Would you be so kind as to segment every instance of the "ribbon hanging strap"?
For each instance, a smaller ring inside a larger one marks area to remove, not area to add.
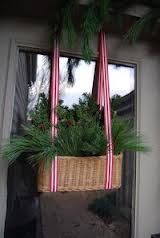
[[[98,72],[97,95],[97,102],[100,106],[100,109],[104,109],[104,121],[105,131],[108,142],[107,154],[106,163],[106,174],[105,189],[112,189],[112,177],[113,157],[111,125],[111,110],[109,90],[108,64],[107,51],[107,45],[105,33],[100,32],[99,44],[99,57]],[[59,47],[57,39],[55,39],[54,44],[52,55],[52,72],[50,92],[51,94],[51,111],[52,133],[53,139],[57,134],[57,130],[56,125],[57,127],[58,119],[56,109],[58,105],[59,97]],[[52,193],[58,191],[58,158],[57,156],[53,159],[51,169],[51,183],[50,189]]]
[[[98,73],[98,77],[97,96],[97,104],[101,106],[100,107],[101,111],[103,107],[104,113],[104,123],[106,136],[108,141],[107,156],[106,172],[106,176],[105,189],[111,189],[112,187],[112,177],[113,157],[113,151],[111,127],[111,107],[110,102],[109,83],[108,69],[107,44],[106,37],[104,32],[100,32],[99,41],[99,58]]]
[[[52,73],[50,89],[51,103],[51,132],[53,139],[56,135],[57,137],[57,130],[56,125],[57,127],[58,119],[56,109],[58,105],[59,99],[59,77],[60,79],[59,72],[59,57],[60,55],[59,50],[59,46],[58,41],[56,38],[54,41],[54,45],[52,53]],[[51,192],[56,192],[58,189],[58,158],[56,155],[55,157],[52,161],[51,172],[51,177],[50,188]]]

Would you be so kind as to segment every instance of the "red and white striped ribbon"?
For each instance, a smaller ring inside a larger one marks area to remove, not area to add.
[[[107,50],[107,45],[106,40],[105,33],[101,32],[100,34],[99,55],[99,66],[98,75],[97,102],[100,106],[100,109],[104,108],[104,119],[105,131],[108,141],[107,157],[106,172],[106,178],[105,189],[111,189],[112,187],[112,174],[113,160],[113,156],[111,126],[111,111],[109,91],[108,65]],[[57,39],[55,39],[54,44],[54,46],[52,54],[52,71],[51,86],[50,90],[51,94],[51,115],[52,131],[52,135],[54,138],[57,134],[57,130],[56,126],[58,122],[58,116],[57,118],[56,108],[58,104],[59,98],[59,47]],[[56,192],[58,189],[58,159],[57,155],[53,161],[52,160],[51,173],[51,192]]]
[[[100,109],[104,108],[104,121],[105,131],[108,142],[107,155],[106,174],[106,178],[105,189],[111,189],[112,187],[112,177],[113,157],[113,147],[112,142],[111,123],[111,107],[110,102],[109,85],[108,66],[108,57],[106,37],[104,32],[100,32],[99,45],[99,61],[98,80],[98,85],[97,102],[100,106]]]
[[[51,126],[52,130],[51,131],[53,139],[57,134],[57,130],[56,125],[57,127],[58,119],[56,109],[58,105],[59,99],[59,54],[60,56],[59,50],[59,46],[58,41],[56,38],[54,41],[54,45],[52,53],[52,73],[50,89],[51,97]],[[58,189],[58,158],[56,155],[55,157],[52,161],[51,172],[51,177],[50,188],[51,192],[56,192]]]

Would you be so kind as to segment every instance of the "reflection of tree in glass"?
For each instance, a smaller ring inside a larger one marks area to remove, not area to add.
[[[116,113],[119,108],[119,107],[121,103],[121,99],[122,97],[120,95],[116,94],[111,98],[111,103],[112,115]]]
[[[81,60],[77,58],[69,57],[64,57],[67,59],[64,69],[65,67],[65,70],[64,75],[62,71],[61,73],[61,64],[60,67],[60,98],[61,98],[65,95],[65,91],[66,87],[73,87],[75,82],[75,77],[74,72],[77,67],[78,67]]]
[[[80,62],[80,59],[76,58],[73,58],[69,57],[67,63],[67,81],[69,85],[73,86],[75,81],[74,74],[74,69],[78,67]]]
[[[51,69],[51,61],[49,57],[50,56],[42,55],[37,55],[37,63],[36,78],[35,82],[32,82],[29,88],[28,106],[28,115],[30,112],[35,106],[36,105],[40,94],[44,93],[47,97],[48,95],[49,89],[49,85]]]
[[[128,119],[129,123],[130,121],[130,126],[134,127],[134,89],[133,91],[126,95],[125,96],[115,95],[111,98],[111,104],[112,114],[112,118],[114,118],[114,116],[119,116],[117,117]]]
[[[50,56],[46,55],[42,55],[38,54],[37,57],[37,61],[36,78],[35,82],[31,82],[29,86],[28,108],[28,115],[29,115],[31,110],[34,108],[37,103],[40,94],[44,93],[48,98],[51,70],[51,62],[52,60]],[[65,88],[68,87],[73,87],[74,85],[75,79],[74,72],[77,67],[78,67],[81,60],[77,58],[69,57],[65,57],[66,59],[65,71],[64,76],[61,70],[61,64],[60,67],[60,87],[59,91],[60,95],[60,99],[65,93]]]

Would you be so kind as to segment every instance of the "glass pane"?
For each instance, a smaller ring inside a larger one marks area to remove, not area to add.
[[[93,84],[95,69],[95,61],[93,61],[89,64],[85,63],[85,61],[83,60],[79,60],[77,65],[73,67],[72,73],[73,73],[74,80],[73,84],[69,83],[68,80],[68,76],[69,76],[68,72],[69,68],[68,61],[71,58],[64,57],[60,57],[60,99],[64,100],[63,101],[63,104],[69,107],[71,107],[73,104],[78,103],[78,99],[82,96],[83,93],[91,93]]]
[[[133,91],[135,86],[135,81],[134,79],[135,75],[135,71],[134,67],[130,67],[122,65],[110,64],[109,65],[109,77],[110,89],[110,93],[111,97],[115,95],[118,95],[122,97]]]
[[[51,73],[51,61],[50,56],[33,53],[25,52],[20,52],[19,56],[16,85],[13,116],[12,129],[12,134],[21,134],[20,128],[21,124],[25,124],[30,121],[29,114],[35,106],[41,93],[44,93],[48,98],[49,92],[49,85]],[[13,227],[19,232],[24,225],[24,218],[28,216],[28,222],[23,237],[29,233],[30,237],[35,237],[35,232],[31,229],[35,230],[36,224],[32,223],[33,219],[36,219],[36,215],[37,207],[34,194],[35,188],[32,170],[34,168],[28,168],[28,164],[23,159],[18,161],[15,167],[9,167],[8,186],[8,203],[6,225],[6,231]],[[93,83],[96,79],[95,75],[96,61],[92,61],[91,64],[86,64],[83,60],[74,58],[64,57],[60,57],[60,99],[64,100],[64,105],[71,107],[74,103],[78,103],[78,99],[82,96],[83,93],[92,93]],[[126,116],[134,120],[135,96],[135,68],[124,65],[114,64],[109,64],[109,73],[110,93],[112,105],[112,109],[120,116]],[[131,214],[132,204],[132,181],[134,172],[133,167],[133,154],[125,154],[123,160],[123,164],[122,187],[119,189],[116,197],[118,202],[116,209],[120,208],[124,215]],[[18,205],[12,210],[13,202]],[[47,209],[49,211],[54,207],[52,206]],[[44,219],[45,214],[41,213]],[[21,201],[21,206],[19,206],[19,201]],[[51,203],[46,203],[49,207]],[[15,199],[15,191],[17,196]],[[129,215],[129,223],[131,223]],[[123,210],[124,206],[126,210]]]
[[[110,90],[111,102],[112,112],[114,112],[119,116],[127,117],[134,121],[135,100],[135,68],[130,66],[113,64],[109,64],[109,78]]]
[[[36,57],[36,76],[33,80],[29,82],[28,87],[29,85],[28,92],[28,121],[29,119],[29,115],[30,113],[34,108],[37,103],[39,96],[44,93],[46,97],[48,97],[50,80],[51,69],[50,68],[50,61],[49,56],[45,55],[37,54]]]

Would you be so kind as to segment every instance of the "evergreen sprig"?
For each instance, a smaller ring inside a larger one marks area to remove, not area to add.
[[[135,24],[133,24],[125,36],[125,39],[128,40],[133,43],[137,40],[143,30],[149,31],[151,35],[152,35],[157,28],[158,21],[160,17],[160,8],[156,8],[151,10],[143,16],[136,21]],[[159,28],[158,29],[159,31]]]
[[[74,45],[76,41],[76,35],[77,37],[75,26],[73,22],[72,17],[73,11],[77,4],[77,1],[75,0],[69,0],[67,3],[67,0],[65,6],[62,11],[62,16],[61,16],[63,20],[63,27],[65,31],[67,34],[68,44],[71,49]]]
[[[116,155],[127,151],[134,152],[146,152],[150,150],[150,149],[145,142],[143,137],[142,136],[137,134],[135,130],[133,129],[133,125],[126,119],[119,118],[115,116],[112,120],[112,137],[114,149],[114,154],[116,154]]]
[[[36,164],[41,160],[46,161],[46,164],[51,162],[54,157],[56,153],[55,147],[53,143],[53,141],[51,137],[50,130],[42,130],[39,128],[32,126],[27,126],[23,128],[24,130],[24,135],[22,136],[15,136],[11,138],[10,143],[7,143],[3,148],[2,153],[4,157],[8,159],[9,163],[13,163],[16,160],[20,158],[24,159],[25,158],[29,161],[34,164]]]
[[[58,135],[56,139],[55,137],[55,145],[58,154],[68,156],[90,156],[94,155],[96,156],[105,154],[107,144],[103,128],[92,118],[91,119],[87,118],[88,119],[83,118],[83,120],[79,120],[79,122],[64,128],[62,125],[58,126]]]
[[[86,62],[90,63],[93,53],[91,47],[91,40],[97,32],[98,33],[102,29],[104,24],[108,19],[110,16],[111,4],[111,0],[101,0],[97,3],[94,1],[90,3],[87,7],[86,11],[84,15],[82,26],[83,44],[82,49],[82,53],[84,58]]]

